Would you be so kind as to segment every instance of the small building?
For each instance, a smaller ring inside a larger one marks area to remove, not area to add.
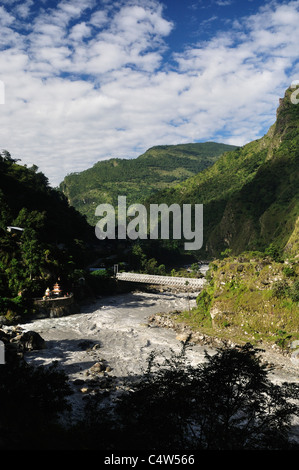
[[[58,283],[56,283],[53,288],[52,293],[58,297],[60,296],[58,295],[60,295],[62,291]]]

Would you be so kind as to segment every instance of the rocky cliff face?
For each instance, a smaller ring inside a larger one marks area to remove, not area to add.
[[[177,185],[171,190],[158,193],[150,199],[150,203],[204,204],[204,244],[198,255],[202,259],[217,257],[227,248],[237,255],[246,250],[255,250],[264,251],[272,242],[289,254],[297,254],[299,247],[298,230],[299,210],[299,104],[294,104],[291,99],[294,90],[289,88],[280,102],[277,112],[277,119],[265,136],[242,147],[228,152],[221,156],[213,166]]]
[[[277,110],[277,120],[266,135],[251,149],[251,159],[253,160],[255,154],[266,151],[266,157],[249,180],[239,190],[235,191],[226,199],[222,216],[207,237],[206,249],[213,254],[219,253],[219,248],[230,248],[234,253],[238,254],[245,250],[263,250],[273,242],[282,250],[286,251],[290,255],[298,253],[299,249],[299,238],[298,234],[299,216],[299,106],[292,103],[290,98],[293,90],[288,89]],[[242,149],[244,153],[252,143]]]
[[[222,195],[221,200],[215,195],[205,205],[206,222],[204,226],[206,243],[205,248],[209,254],[218,258],[211,263],[208,275],[208,284],[197,298],[197,309],[181,318],[198,331],[231,341],[269,344],[274,348],[288,352],[294,361],[298,362],[299,352],[299,173],[299,105],[291,102],[292,89],[288,89],[277,110],[277,120],[262,139],[248,144],[238,151],[230,152],[225,159],[218,161],[214,166],[223,170],[219,177],[214,167],[215,185],[226,182],[231,175],[231,190]],[[234,182],[235,174],[244,182],[238,186]],[[198,188],[204,187],[202,174]],[[213,222],[209,224],[209,216]]]

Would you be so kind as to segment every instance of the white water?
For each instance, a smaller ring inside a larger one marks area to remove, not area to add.
[[[103,358],[112,370],[106,375],[116,378],[120,385],[127,376],[139,376],[146,368],[149,355],[151,351],[161,351],[165,354],[169,354],[171,350],[179,352],[182,344],[177,337],[175,332],[169,329],[149,327],[147,323],[150,316],[156,313],[164,313],[179,310],[184,310],[195,305],[196,294],[191,294],[188,300],[188,293],[178,293],[168,292],[158,293],[133,292],[103,298],[92,305],[82,309],[82,313],[59,318],[47,318],[20,325],[25,330],[33,330],[39,333],[46,342],[46,349],[35,351],[26,354],[26,361],[38,365],[46,365],[56,360],[69,377],[71,384],[76,379],[87,380],[86,372],[92,366]],[[291,375],[289,370],[290,361],[270,374],[272,380],[277,383],[284,381],[299,382],[299,368],[293,368]],[[193,345],[187,356],[192,366],[205,361],[205,351],[212,354],[213,350],[203,346]],[[80,417],[84,400],[84,396],[79,386],[72,384],[75,393],[70,398],[74,410],[73,417]],[[85,340],[100,344],[100,348],[96,350],[89,350],[81,347],[80,343]],[[294,424],[299,425],[298,418]]]
[[[27,324],[22,324],[22,328],[38,332],[47,343],[47,349],[31,352],[26,355],[26,359],[36,364],[46,364],[54,360],[58,360],[72,378],[78,377],[97,360],[104,358],[113,370],[113,375],[120,377],[141,373],[150,351],[159,349],[166,351],[172,349],[179,351],[181,344],[172,330],[159,328],[148,328],[147,323],[149,316],[156,313],[187,309],[188,305],[187,293],[176,294],[171,292],[157,293],[133,292],[104,298],[91,306],[83,309],[81,313],[64,317],[36,320]],[[84,340],[91,340],[100,344],[101,348],[91,354],[78,348],[78,344]],[[204,348],[200,347],[195,347],[191,354],[193,362],[202,360]],[[190,294],[190,306],[195,305],[195,294]]]
[[[59,365],[68,375],[71,383],[76,379],[87,380],[86,373],[91,366],[103,359],[112,369],[109,376],[122,380],[129,376],[137,376],[143,373],[146,368],[149,355],[151,351],[160,351],[167,355],[172,351],[179,352],[182,345],[175,332],[169,329],[149,327],[147,323],[149,317],[156,313],[187,309],[195,305],[196,294],[189,294],[168,292],[158,293],[133,292],[104,298],[92,305],[82,309],[82,313],[58,318],[49,318],[37,320],[20,326],[26,331],[31,330],[38,332],[46,342],[46,348],[42,350],[36,350],[26,354],[26,361],[36,365],[46,365],[58,360]],[[188,355],[191,365],[204,361],[204,351],[213,352],[201,346],[193,346]],[[80,387],[74,386],[75,394],[70,398],[79,415],[82,398]],[[101,348],[94,350],[87,350],[79,345],[86,340],[101,344]]]

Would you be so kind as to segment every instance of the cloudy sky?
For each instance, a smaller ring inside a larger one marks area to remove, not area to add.
[[[24,164],[36,164],[46,175],[53,186],[58,185],[68,173],[80,171],[90,167],[97,161],[113,157],[134,158],[153,145],[211,141],[242,145],[263,135],[274,121],[279,97],[283,96],[285,89],[299,78],[299,1],[215,0],[44,0],[38,1],[1,0],[0,6],[0,148],[7,150]],[[1,93],[5,90],[5,103]]]

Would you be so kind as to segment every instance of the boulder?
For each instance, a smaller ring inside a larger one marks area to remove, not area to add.
[[[104,371],[106,367],[104,365],[102,362],[98,362],[96,363],[89,369],[91,373],[96,373]]]
[[[181,332],[176,335],[176,339],[180,341],[185,342],[190,339],[191,336],[190,333],[186,332]]]
[[[45,341],[37,332],[33,331],[27,331],[16,337],[15,336],[15,341],[17,338],[23,349],[27,351],[44,349],[46,346]]]

